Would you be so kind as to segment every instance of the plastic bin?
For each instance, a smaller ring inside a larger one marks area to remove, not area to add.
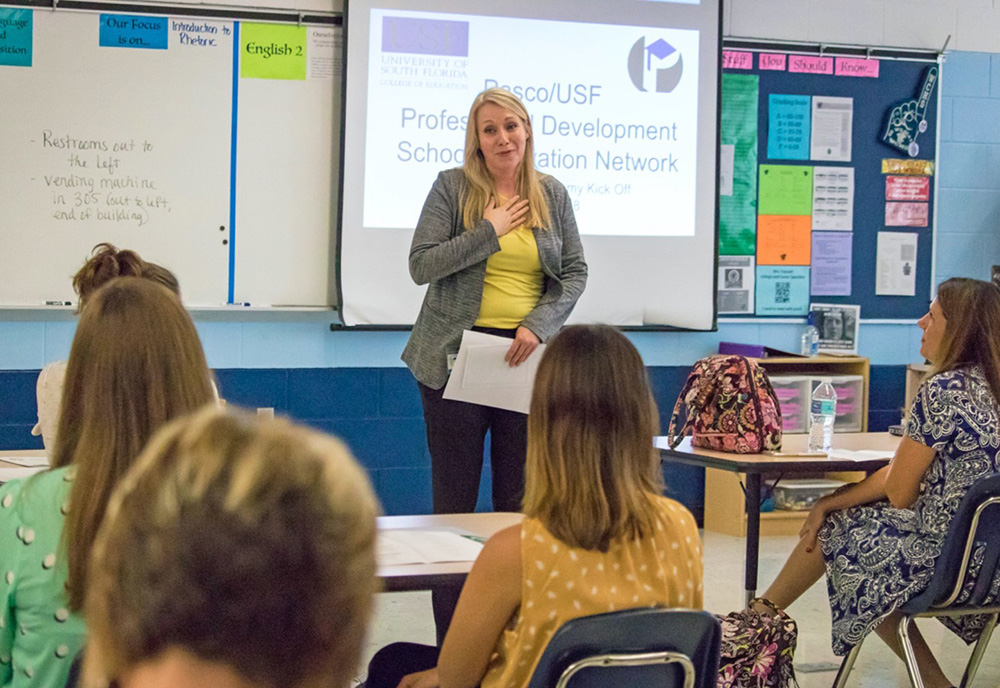
[[[811,392],[810,377],[790,375],[775,375],[769,377],[780,405],[782,422],[782,431],[786,434],[796,434],[808,432],[808,418]]]
[[[815,389],[824,380],[829,381],[833,386],[837,394],[837,413],[834,428],[835,432],[861,432],[863,425],[863,402],[864,380],[862,375],[844,375],[842,376],[825,376],[812,378],[811,390]]]
[[[822,497],[830,493],[847,483],[843,481],[826,479],[782,479],[773,488],[776,509],[792,511],[800,511],[809,510]]]

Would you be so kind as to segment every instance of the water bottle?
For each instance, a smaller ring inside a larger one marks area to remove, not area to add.
[[[830,382],[824,381],[812,392],[810,412],[810,422],[808,444],[808,451],[829,453],[832,443],[836,413],[837,396],[834,388]]]
[[[801,337],[801,346],[800,353],[804,356],[815,356],[818,352],[818,346],[819,334],[815,324],[814,314],[811,311],[808,316],[807,323]]]

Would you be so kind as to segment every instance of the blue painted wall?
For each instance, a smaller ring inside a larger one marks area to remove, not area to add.
[[[240,315],[230,320],[216,314],[194,314],[210,365],[216,370],[224,397],[247,407],[269,406],[343,437],[370,471],[388,513],[416,513],[429,511],[429,471],[417,389],[399,360],[408,332],[329,332],[330,315],[288,314],[270,316]],[[956,275],[989,279],[989,266],[1000,261],[1000,54],[952,52],[943,70],[937,230],[935,253],[937,281]],[[76,322],[66,313],[55,316],[31,312],[0,311],[0,447],[25,448],[33,441],[28,432],[35,419],[34,386],[38,370],[47,362],[66,358]],[[633,333],[629,335],[647,362],[664,423],[691,362],[716,350],[719,341],[757,342],[785,349],[797,349],[801,323],[765,321],[723,321],[715,333]],[[874,431],[898,420],[898,408],[902,403],[905,364],[919,361],[919,331],[914,323],[862,323],[859,352],[873,361],[869,425]],[[698,469],[671,468],[666,478],[676,495],[698,512],[701,508],[703,479]]]

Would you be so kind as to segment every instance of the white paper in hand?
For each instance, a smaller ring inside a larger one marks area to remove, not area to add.
[[[465,331],[457,358],[443,394],[443,398],[510,410],[527,414],[529,409],[533,383],[545,346],[541,345],[519,366],[511,367],[503,360],[512,343],[512,339],[471,331]]]

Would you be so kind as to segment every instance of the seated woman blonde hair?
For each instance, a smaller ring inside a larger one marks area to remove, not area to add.
[[[401,643],[383,648],[369,666],[367,687],[464,688],[481,684],[485,688],[514,688],[526,686],[554,631],[569,619],[620,609],[653,606],[700,608],[702,604],[702,566],[700,541],[694,517],[680,504],[663,496],[659,456],[652,444],[659,424],[644,365],[636,349],[621,333],[608,326],[572,326],[553,337],[539,364],[528,419],[528,446],[523,523],[500,531],[485,544],[462,590],[454,618],[438,656],[437,648]]]
[[[377,585],[374,556],[376,502],[367,477],[340,441],[282,420],[267,420],[208,408],[194,416],[176,421],[156,435],[116,492],[94,548],[86,608],[90,634],[84,666],[84,687],[104,688],[112,678],[120,688],[211,686],[215,688],[251,687],[334,688],[346,686],[358,663]]]
[[[168,421],[213,401],[211,377],[194,325],[177,298],[164,287],[144,279],[126,277],[113,280],[89,297],[75,334],[68,363],[56,445],[51,460],[52,468],[28,479],[11,481],[0,487],[0,631],[0,687],[62,688],[72,661],[83,643],[85,629],[81,616],[91,548],[112,491],[155,431]]]

